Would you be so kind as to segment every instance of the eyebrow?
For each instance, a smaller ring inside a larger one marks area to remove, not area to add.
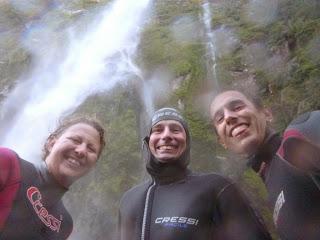
[[[176,122],[178,123],[173,122],[169,124],[168,125],[169,129],[171,127],[178,127],[182,129],[183,129],[183,127],[180,123]],[[164,127],[164,124],[162,123],[158,123],[151,128],[152,129],[154,129]]]
[[[170,127],[179,128],[180,129],[184,129],[182,125],[177,123],[173,123],[168,126]]]
[[[227,108],[231,108],[238,104],[243,104],[244,102],[244,101],[239,99],[235,99],[230,101],[219,109],[215,111],[215,112],[212,119],[215,119],[217,115],[222,113],[222,109],[226,106]]]
[[[151,130],[152,129],[162,127],[162,124],[157,123],[156,125],[152,126]]]

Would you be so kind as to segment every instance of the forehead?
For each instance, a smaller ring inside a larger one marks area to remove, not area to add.
[[[88,136],[92,138],[97,138],[98,141],[99,137],[99,134],[97,130],[95,128],[88,124],[84,123],[78,123],[71,126],[66,129],[65,130],[62,134],[63,135],[68,135],[72,134],[83,135]]]
[[[160,121],[153,126],[152,128],[156,127],[167,126],[179,126],[183,129],[184,129],[183,125],[178,121],[174,120],[162,120]]]
[[[240,101],[250,105],[254,105],[253,104],[245,95],[240,92],[236,91],[226,91],[216,96],[213,101],[211,105],[211,114],[213,114],[219,110],[220,109],[226,106],[232,102],[236,101]]]

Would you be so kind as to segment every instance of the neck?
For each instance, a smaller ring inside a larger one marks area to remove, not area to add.
[[[58,171],[54,171],[52,165],[50,165],[50,161],[48,161],[45,158],[44,164],[49,174],[53,180],[54,181],[59,185],[64,188],[68,189],[71,186],[74,181],[72,178],[55,173]],[[49,164],[47,163],[49,162]]]
[[[148,172],[157,182],[164,183],[169,183],[177,181],[183,179],[188,174],[189,170],[187,169],[187,165],[183,164],[184,162],[179,159],[175,160],[174,162],[166,163],[161,162],[155,158],[152,154],[149,162],[146,167]]]
[[[262,163],[266,164],[268,166],[277,150],[280,146],[281,142],[281,139],[279,135],[274,130],[270,129],[271,130],[267,130],[265,138],[263,142],[256,152],[250,157],[248,162],[247,165],[257,172],[259,171]]]
[[[68,189],[68,188],[60,184],[49,171],[45,162],[41,162],[37,167],[37,170],[40,178],[41,184],[41,192],[45,194],[41,197],[43,197],[43,201],[50,205],[53,204],[61,199],[64,194]]]

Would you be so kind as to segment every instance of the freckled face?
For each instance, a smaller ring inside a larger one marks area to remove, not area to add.
[[[220,143],[231,151],[235,153],[249,155],[256,151],[265,138],[267,123],[267,121],[272,119],[271,113],[266,109],[257,109],[252,102],[247,99],[243,94],[237,91],[226,91],[217,96],[214,100],[211,105],[210,113],[213,125],[216,130]]]
[[[67,128],[60,136],[53,139],[49,142],[49,154],[45,160],[49,171],[58,182],[64,186],[67,187],[84,175],[96,164],[98,157],[101,145],[98,131],[90,125],[83,123],[78,123]]]
[[[154,156],[156,158],[161,162],[171,162],[177,160],[183,153],[186,149],[186,133],[182,125],[178,121],[172,120],[164,120],[159,122],[152,127],[151,133],[149,141],[149,147],[151,152]]]

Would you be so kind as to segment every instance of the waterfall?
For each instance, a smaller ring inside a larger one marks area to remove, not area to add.
[[[142,90],[143,94],[142,93],[143,101],[145,104],[145,109],[147,116],[145,120],[146,123],[148,119],[149,120],[155,110],[154,111],[154,107],[153,90],[148,82],[144,81],[142,86]]]
[[[41,146],[46,136],[55,128],[59,118],[73,112],[88,96],[110,90],[117,84],[126,81],[131,76],[140,75],[140,71],[133,63],[132,58],[135,54],[139,40],[139,34],[145,22],[150,0],[117,0],[109,4],[88,28],[89,30],[79,36],[70,35],[66,52],[62,53],[61,46],[56,46],[51,43],[54,34],[49,37],[44,34],[42,39],[27,43],[35,58],[35,66],[29,77],[19,82],[15,88],[4,101],[1,107],[0,117],[2,118],[0,125],[6,126],[6,130],[1,135],[0,141],[2,146],[10,147],[19,153],[19,155],[28,160],[39,159]],[[47,44],[41,52],[37,51],[37,41],[42,41],[43,46]],[[15,111],[14,118],[8,121],[8,116],[11,111]]]
[[[217,90],[219,89],[219,85],[216,67],[216,52],[215,45],[216,47],[215,41],[215,37],[211,27],[211,23],[212,15],[210,7],[210,3],[206,0],[205,2],[202,6],[203,11],[202,20],[204,24],[207,53],[207,66],[208,78],[209,80],[213,79],[213,87],[216,91]]]

